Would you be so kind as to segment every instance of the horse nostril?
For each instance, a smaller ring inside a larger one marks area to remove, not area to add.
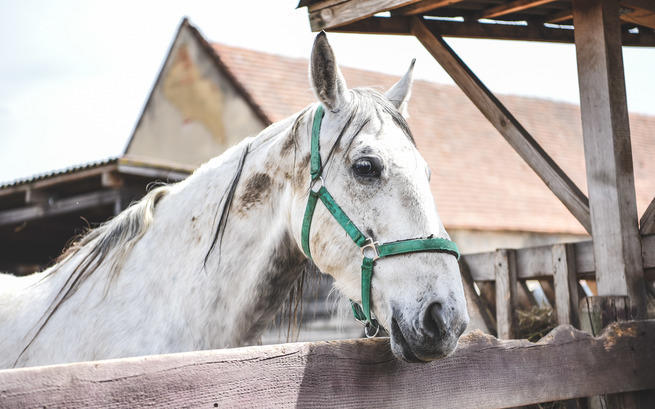
[[[423,322],[423,329],[427,335],[436,338],[442,338],[445,333],[445,326],[446,328],[444,313],[442,304],[439,302],[434,302],[428,306],[425,312]]]

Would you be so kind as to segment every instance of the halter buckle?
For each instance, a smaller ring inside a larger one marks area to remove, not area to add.
[[[319,192],[320,188],[324,186],[324,181],[321,175],[319,177],[310,181],[310,191],[311,191],[316,194]]]
[[[379,245],[379,242],[375,241],[371,238],[367,238],[365,243],[361,248],[361,253],[364,258],[368,258],[374,261],[379,258],[379,254],[377,246]]]

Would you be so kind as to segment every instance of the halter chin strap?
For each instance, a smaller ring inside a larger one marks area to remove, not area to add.
[[[431,251],[443,252],[451,254],[459,259],[459,252],[455,242],[441,238],[419,238],[402,240],[380,244],[365,236],[339,206],[324,185],[322,177],[322,165],[320,155],[320,130],[324,112],[323,106],[319,105],[315,112],[314,116],[311,139],[310,175],[311,174],[310,190],[302,225],[301,238],[304,253],[312,260],[309,242],[312,218],[319,199],[358,247],[362,250],[361,281],[361,305],[351,300],[351,304],[355,318],[365,324],[365,332],[368,337],[373,337],[379,332],[379,325],[377,321],[371,314],[371,282],[375,263],[379,258],[416,252]]]

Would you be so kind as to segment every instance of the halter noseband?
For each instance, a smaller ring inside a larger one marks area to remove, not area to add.
[[[327,209],[355,243],[362,250],[361,283],[361,292],[362,306],[351,300],[351,304],[355,318],[364,324],[367,337],[373,337],[379,332],[379,324],[376,319],[371,317],[371,283],[374,265],[377,259],[385,257],[416,252],[431,251],[443,252],[451,254],[459,259],[459,252],[455,242],[441,238],[416,238],[384,243],[380,244],[365,236],[339,206],[326,188],[322,176],[322,165],[320,155],[320,130],[324,112],[323,106],[319,105],[315,111],[312,130],[311,141],[310,173],[311,177],[309,196],[302,224],[301,239],[304,253],[312,260],[309,243],[311,224],[314,212],[318,199],[322,201]]]

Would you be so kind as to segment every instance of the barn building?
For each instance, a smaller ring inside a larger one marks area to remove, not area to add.
[[[52,262],[72,236],[115,215],[144,194],[148,185],[160,182],[176,182],[187,176],[196,167],[245,137],[256,134],[270,124],[293,114],[315,100],[309,85],[306,60],[273,55],[209,42],[185,19],[181,24],[160,72],[123,154],[119,157],[0,184],[0,270],[24,274],[40,269]],[[537,245],[588,238],[584,229],[519,156],[497,134],[496,130],[457,87],[416,80],[409,107],[411,127],[419,149],[432,168],[431,184],[440,214],[449,232],[464,253]],[[502,101],[548,152],[557,152],[557,162],[582,190],[586,185],[582,136],[579,107],[571,104],[517,96],[499,96]],[[655,191],[655,116],[632,114],[630,118],[638,211],[643,214]],[[349,87],[372,86],[384,92],[398,77],[358,69],[342,68]],[[315,316],[322,319],[304,339],[325,338],[334,331],[322,300],[308,306]],[[338,336],[349,336],[358,333],[360,328],[346,326]],[[330,282],[323,282],[321,287],[325,293]],[[273,341],[276,337],[271,333],[265,341]]]

